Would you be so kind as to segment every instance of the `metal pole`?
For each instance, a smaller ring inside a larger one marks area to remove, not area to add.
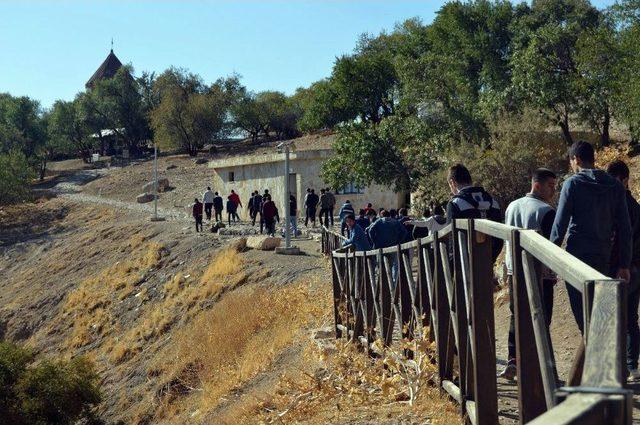
[[[290,193],[289,170],[289,146],[287,143],[285,146],[285,194],[284,198],[285,218],[285,248],[291,248],[290,221]]]
[[[154,220],[158,220],[158,208],[157,204],[158,194],[158,174],[157,151],[157,146],[158,145],[154,144]]]

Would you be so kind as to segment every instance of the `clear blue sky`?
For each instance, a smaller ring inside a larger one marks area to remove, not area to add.
[[[234,72],[242,74],[244,84],[251,90],[273,89],[291,93],[296,89],[329,75],[335,57],[353,50],[358,35],[392,29],[395,23],[417,16],[429,23],[445,0],[344,1],[301,1],[291,0],[269,1],[197,1],[51,0],[0,0],[0,91],[39,99],[46,108],[57,99],[70,99],[84,88],[84,84],[108,54],[111,38],[114,37],[114,51],[123,63],[132,63],[138,75],[144,70],[160,72],[172,65],[186,68],[201,75],[207,83]],[[599,7],[610,5],[614,0],[595,0],[594,4]]]

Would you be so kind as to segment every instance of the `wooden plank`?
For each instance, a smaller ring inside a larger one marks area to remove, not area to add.
[[[339,310],[340,306],[340,302],[342,297],[342,285],[340,281],[339,274],[339,268],[336,263],[340,260],[331,257],[332,267],[333,297],[334,303],[334,315],[335,333],[337,339],[342,338],[343,334],[341,328],[343,325]]]
[[[554,244],[535,231],[531,230],[519,230],[522,249],[523,248],[557,274],[559,278],[569,283],[577,289],[583,291],[583,282],[588,281],[603,280],[607,280],[608,278],[596,270],[574,257],[558,246]]]
[[[405,267],[404,254],[399,244],[397,248],[395,261],[397,262],[397,282],[399,297],[400,316],[398,318],[400,326],[403,340],[408,340],[412,339],[413,330],[412,315],[412,305],[407,272]],[[405,351],[405,356],[410,357],[413,354],[406,350]],[[411,271],[409,266],[408,272],[410,275]]]
[[[460,404],[461,404],[463,400],[460,388],[450,380],[446,380],[442,381],[442,386],[445,391],[455,400]]]
[[[383,332],[383,316],[381,306],[380,279],[381,279],[379,271],[377,256],[376,257],[366,256],[369,260],[368,267],[371,278],[371,286],[372,300],[374,308],[375,331],[372,337],[373,339],[382,338]]]
[[[469,422],[473,425],[478,425],[477,407],[477,403],[475,401],[471,400],[467,400],[465,401],[466,405],[466,411],[468,416]],[[497,423],[497,417],[495,422],[482,422],[482,424]]]
[[[425,274],[425,285],[421,288],[426,294],[427,300],[427,304],[423,304],[423,313],[427,308],[427,311],[430,316],[429,336],[430,340],[434,341],[437,330],[437,316],[436,307],[435,284],[435,271],[434,267],[437,262],[437,260],[433,254],[434,251],[428,246],[421,248],[423,254],[422,261]],[[434,260],[432,263],[432,257]]]
[[[376,317],[376,313],[373,288],[376,282],[375,273],[371,274],[371,258],[367,256],[363,257],[364,277],[364,290],[365,296],[364,300],[366,317],[365,318],[366,328],[365,328],[367,340],[372,343],[375,339],[374,330]]]
[[[547,410],[546,402],[535,339],[531,313],[527,292],[522,257],[523,250],[520,241],[520,231],[516,230],[511,233],[510,244],[513,272],[513,286],[514,292],[513,296],[516,333],[516,350],[518,395],[520,423],[527,423],[543,413]]]
[[[453,371],[453,349],[450,319],[448,298],[446,292],[446,286],[443,272],[442,261],[439,259],[444,255],[448,262],[448,255],[446,251],[442,253],[440,243],[434,243],[434,288],[435,310],[437,318],[436,327],[436,347],[438,366],[438,375],[441,382],[452,379]]]
[[[389,280],[389,273],[387,273],[386,263],[382,254],[382,250],[378,250],[378,254],[379,282],[380,296],[380,302],[382,313],[382,323],[381,336],[384,346],[388,346],[392,343],[393,319],[392,305],[393,303]]]
[[[551,409],[556,403],[555,397],[556,383],[556,378],[554,366],[554,360],[550,337],[546,323],[546,317],[542,303],[540,293],[540,283],[533,257],[525,251],[522,251],[522,263],[524,271],[524,275],[534,331],[535,341],[539,362],[547,409]]]
[[[471,332],[473,336],[470,340],[472,344],[474,396],[475,405],[471,406],[468,401],[467,411],[472,423],[487,424],[493,424],[498,423],[498,403],[496,369],[495,329],[493,295],[494,289],[491,238],[483,238],[481,242],[476,236],[475,222],[470,222],[469,227],[468,244],[470,248],[469,253],[471,304]],[[472,411],[475,416],[475,422],[472,418]]]
[[[436,236],[437,240],[442,240],[445,238],[449,236],[452,230],[452,223],[450,223],[440,230],[436,232]]]
[[[505,240],[509,240],[512,231],[517,229],[515,227],[506,225],[504,224],[486,219],[474,219],[474,227],[476,231],[499,239]]]
[[[467,353],[468,347],[468,330],[464,283],[462,272],[462,263],[457,235],[459,231],[454,223],[451,240],[454,256],[453,260],[454,272],[453,278],[454,282],[455,306],[456,325],[458,338],[456,347],[457,349],[459,369],[459,384],[462,396],[466,398],[467,392],[467,385],[468,363]],[[463,416],[466,412],[466,408],[463,402],[461,406],[461,413]]]
[[[591,325],[589,331],[589,343],[586,347],[584,369],[582,379],[582,386],[622,388],[626,382],[626,368],[625,364],[626,354],[626,298],[624,282],[614,280],[594,281],[594,291],[593,308],[591,316]]]
[[[607,396],[599,394],[572,394],[565,401],[528,423],[528,425],[547,425],[551,424],[558,425],[598,425],[607,424],[605,416],[605,412],[607,403]]]

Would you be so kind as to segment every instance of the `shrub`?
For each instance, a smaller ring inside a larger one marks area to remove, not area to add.
[[[530,190],[530,175],[535,168],[544,167],[560,172],[566,171],[566,146],[559,135],[549,131],[535,112],[525,112],[521,114],[500,116],[490,125],[491,137],[486,143],[480,144],[465,142],[457,144],[449,149],[443,158],[441,170],[426,177],[421,185],[422,200],[441,202],[449,198],[449,190],[446,180],[446,171],[449,166],[457,162],[465,164],[470,171],[475,184],[483,186],[486,190],[500,201],[503,208],[511,201],[522,196]]]
[[[0,204],[6,204],[24,200],[27,196],[29,192],[28,183],[34,176],[33,171],[27,161],[26,156],[21,152],[16,150],[5,154],[0,154]]]
[[[101,399],[98,383],[98,377],[91,362],[82,357],[78,357],[69,361],[44,359],[35,365],[35,358],[30,351],[7,342],[0,342],[0,415],[6,423],[21,424],[70,424],[81,418],[92,418],[92,407],[97,405]]]

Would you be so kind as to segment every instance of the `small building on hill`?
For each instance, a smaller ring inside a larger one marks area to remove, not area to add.
[[[220,192],[224,196],[228,195],[232,189],[239,194],[244,206],[253,191],[258,190],[261,194],[268,188],[283,218],[284,214],[283,206],[285,186],[284,177],[284,154],[279,152],[274,145],[267,148],[241,155],[210,160],[208,165],[213,171],[213,189]],[[319,196],[320,189],[328,186],[320,176],[323,161],[334,155],[332,144],[334,139],[334,135],[317,135],[303,137],[292,140],[293,145],[290,160],[289,178],[291,191],[298,201],[299,216],[304,217],[303,203],[307,188],[314,188]],[[405,193],[395,193],[391,188],[378,185],[360,188],[353,184],[343,188],[332,189],[337,201],[336,214],[339,207],[348,199],[353,203],[355,209],[364,208],[369,201],[376,208],[398,208],[405,205],[407,197]]]

